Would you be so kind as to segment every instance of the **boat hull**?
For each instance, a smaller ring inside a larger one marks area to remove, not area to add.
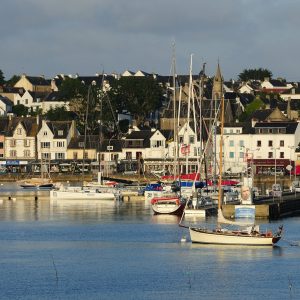
[[[46,184],[37,185],[33,184],[28,184],[24,183],[26,184],[20,184],[20,187],[24,188],[22,189],[27,189],[34,190],[32,189],[41,190],[50,190],[54,188],[54,185],[52,183]]]
[[[157,198],[153,198],[151,202],[151,206],[154,213],[155,214],[172,214],[181,215],[183,212],[186,203],[182,203],[178,197],[159,197]]]
[[[116,198],[114,194],[112,193],[107,192],[81,191],[50,191],[50,199],[52,200],[57,199],[61,199],[68,200],[66,199],[75,200],[85,200],[83,199],[90,200],[115,200]]]
[[[259,246],[272,246],[280,240],[281,236],[258,236],[238,234],[233,234],[220,232],[220,233],[208,230],[203,229],[203,230],[195,228],[189,228],[191,241],[194,243],[210,244],[231,245]]]

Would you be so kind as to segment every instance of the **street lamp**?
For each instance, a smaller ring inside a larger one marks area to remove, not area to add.
[[[275,173],[274,171],[275,177],[275,182],[274,183],[276,184],[277,167],[276,162],[277,162],[276,159],[276,150],[279,150],[281,148],[277,148],[273,147],[270,149],[274,150],[275,162]]]

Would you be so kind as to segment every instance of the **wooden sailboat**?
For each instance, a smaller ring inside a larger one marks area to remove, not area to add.
[[[50,176],[49,170],[44,160],[43,153],[41,153],[40,174],[41,172],[40,177],[32,177],[17,181],[17,184],[24,189],[35,190],[50,190],[54,188],[54,185],[52,180]]]
[[[191,241],[194,243],[210,244],[233,245],[266,246],[271,246],[277,243],[281,239],[283,227],[279,227],[277,233],[272,233],[271,231],[261,232],[258,227],[253,224],[247,224],[243,222],[235,222],[224,218],[221,207],[222,201],[222,188],[221,184],[222,180],[222,161],[223,157],[222,153],[223,141],[224,109],[224,99],[222,96],[221,103],[221,128],[220,151],[219,179],[218,186],[219,187],[218,194],[218,225],[213,229],[200,226],[186,226],[182,224],[182,217],[179,225],[188,228],[189,230]],[[238,229],[228,229],[221,226],[227,224],[235,225]]]

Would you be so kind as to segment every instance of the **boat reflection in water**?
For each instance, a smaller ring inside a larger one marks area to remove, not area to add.
[[[154,214],[151,219],[152,223],[163,224],[178,224],[180,220],[180,216],[176,215],[160,214]]]

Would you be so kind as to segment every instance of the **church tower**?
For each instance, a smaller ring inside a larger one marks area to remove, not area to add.
[[[212,96],[212,100],[220,100],[223,95],[223,77],[222,77],[220,68],[219,61],[218,64],[216,74],[213,81]]]

